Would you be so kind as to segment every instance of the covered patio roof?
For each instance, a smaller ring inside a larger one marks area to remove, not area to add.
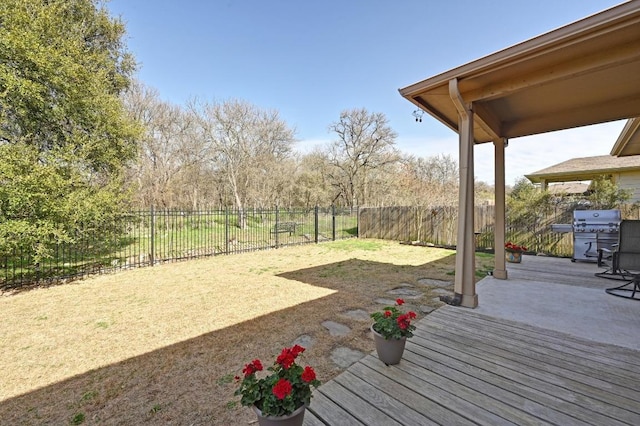
[[[455,297],[446,303],[471,307],[479,305],[475,289],[474,224],[474,144],[493,142],[495,159],[495,265],[493,277],[507,280],[504,249],[505,235],[505,147],[508,139],[618,120],[640,117],[640,0],[632,0],[485,57],[400,89],[401,95],[458,133],[460,182],[455,284]],[[630,120],[615,149],[623,155],[640,154],[640,146],[636,120]]]
[[[640,116],[640,1],[633,0],[532,39],[401,89],[401,95],[455,131],[459,132],[458,111],[450,95],[449,82],[456,78],[461,98],[467,103],[473,103],[474,123],[473,133],[475,143],[484,143],[503,138],[513,138]],[[629,146],[631,152],[624,151],[624,155],[640,154],[640,143]]]

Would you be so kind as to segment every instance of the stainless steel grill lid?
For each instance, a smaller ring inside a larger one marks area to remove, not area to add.
[[[598,250],[604,248],[612,250],[614,245],[618,242],[619,228],[621,217],[620,210],[613,209],[611,210],[575,210],[573,213],[573,241],[574,249],[573,260],[578,260],[597,261]]]

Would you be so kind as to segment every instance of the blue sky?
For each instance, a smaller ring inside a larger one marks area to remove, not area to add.
[[[126,44],[139,62],[138,79],[158,90],[162,99],[181,105],[191,98],[217,102],[232,98],[246,100],[262,108],[279,110],[281,116],[296,132],[298,150],[305,152],[332,139],[327,127],[339,118],[341,110],[364,107],[370,111],[384,113],[398,135],[397,146],[403,152],[425,157],[446,153],[457,159],[457,134],[426,114],[422,123],[416,123],[412,113],[415,107],[398,94],[398,89],[621,3],[614,0],[488,0],[321,0],[317,1],[291,0],[111,0],[107,5],[113,15],[121,16],[127,26]],[[506,152],[507,184],[512,184],[519,177],[571,158],[608,154],[624,123],[617,122],[602,125],[511,140]],[[475,175],[480,180],[493,184],[493,148],[490,143],[475,148]]]

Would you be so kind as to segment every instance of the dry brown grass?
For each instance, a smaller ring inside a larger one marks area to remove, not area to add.
[[[314,345],[305,352],[304,361],[316,368],[319,378],[326,382],[341,371],[329,358],[332,350],[343,345],[367,353],[374,349],[368,333],[369,322],[350,319],[340,314],[352,308],[372,312],[380,307],[373,301],[401,283],[413,283],[420,278],[453,280],[453,251],[371,240],[350,240],[170,264],[98,277],[79,282],[0,297],[0,355],[3,363],[0,381],[0,424],[67,424],[84,419],[85,424],[248,424],[255,416],[235,402],[233,376],[240,373],[243,364],[256,357],[269,364],[284,346],[288,346],[301,334],[313,335]],[[353,328],[348,336],[332,337],[320,324],[327,319],[336,320]],[[418,304],[438,304],[428,292]],[[488,259],[479,257],[478,265],[481,269]]]

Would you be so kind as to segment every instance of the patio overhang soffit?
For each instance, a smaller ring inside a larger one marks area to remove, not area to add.
[[[458,112],[449,92],[449,81],[456,79],[459,92],[465,103],[472,104],[475,117],[474,128],[474,143],[484,143],[503,138],[513,138],[640,116],[640,0],[633,0],[553,31],[401,89],[401,95],[458,133]],[[626,150],[623,155],[640,154],[640,142]]]

